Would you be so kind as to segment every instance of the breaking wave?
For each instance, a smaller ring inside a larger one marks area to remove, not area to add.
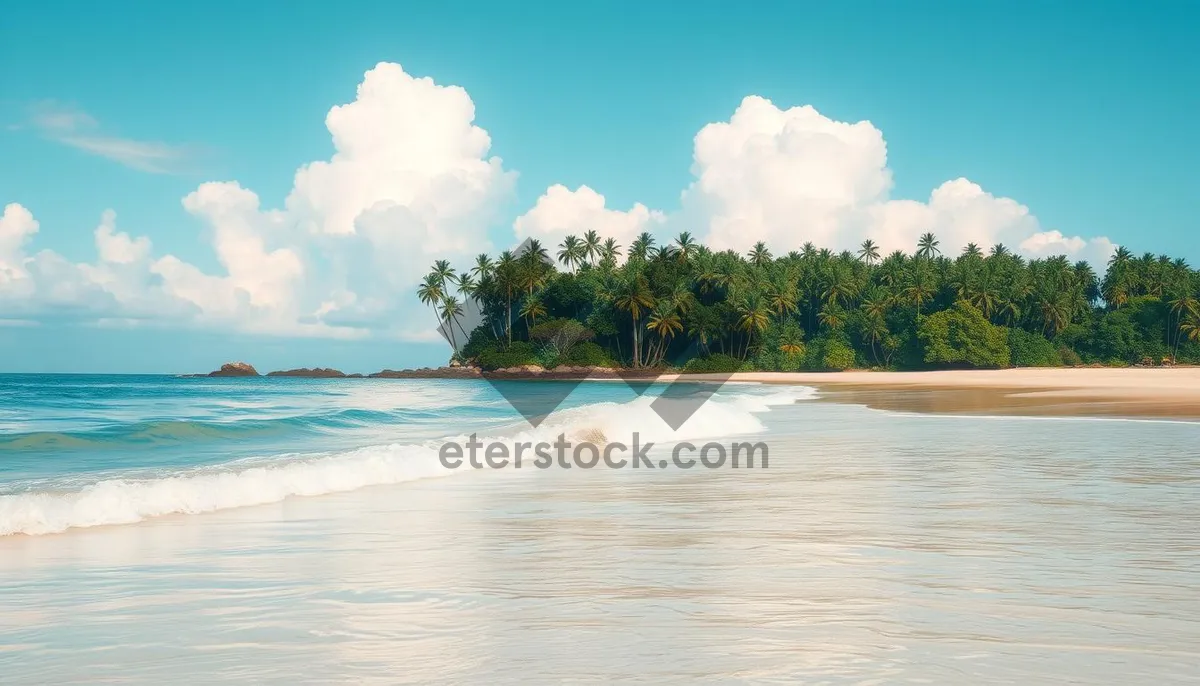
[[[316,455],[280,455],[175,471],[148,478],[108,478],[71,488],[33,490],[0,496],[0,535],[58,533],[67,529],[132,523],[168,514],[194,514],[277,502],[293,496],[315,496],[453,474],[438,462],[438,447],[446,440],[466,440],[466,435],[418,444],[389,444]],[[774,406],[814,397],[813,389],[793,388],[713,396],[675,432],[651,410],[652,396],[623,403],[599,402],[557,411],[536,429],[511,427],[479,440],[551,442],[561,433],[574,441],[629,441],[636,431],[643,443],[730,437],[761,432],[764,426],[758,415]],[[172,426],[167,433],[207,430]]]

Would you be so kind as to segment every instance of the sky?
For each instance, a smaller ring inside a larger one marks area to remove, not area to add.
[[[714,247],[741,249],[760,239],[782,254],[806,241],[842,250],[870,237],[887,249],[912,249],[917,234],[933,230],[953,255],[967,242],[1003,242],[1029,257],[1061,253],[1101,265],[1118,245],[1200,261],[1199,133],[1193,119],[1200,103],[1200,6],[1189,2],[699,2],[356,3],[7,3],[0,25],[0,372],[204,372],[236,358],[266,369],[327,365],[358,372],[445,363],[450,347],[432,334],[437,320],[415,299],[415,284],[437,257],[466,267],[478,251],[507,249],[529,235],[556,244],[564,235],[594,229],[624,245],[643,229],[665,238],[687,229]]]

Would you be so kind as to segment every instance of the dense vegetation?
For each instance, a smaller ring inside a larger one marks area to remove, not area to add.
[[[493,368],[524,364],[680,367],[691,371],[764,370],[839,370],[854,367],[917,368],[1156,364],[1200,361],[1200,273],[1181,260],[1147,253],[1140,258],[1119,247],[1101,279],[1087,262],[1070,263],[1064,255],[1027,261],[998,243],[986,253],[969,243],[956,258],[943,255],[933,233],[922,236],[912,256],[899,251],[883,257],[872,240],[865,241],[857,252],[834,253],[805,243],[802,250],[775,257],[761,241],[746,254],[710,251],[684,232],[668,245],[657,245],[649,233],[640,235],[627,250],[590,230],[581,239],[570,235],[552,252],[533,239],[518,254],[480,255],[472,268],[459,273],[445,261],[437,262],[418,290],[420,300],[435,309],[455,339],[456,357]],[[472,332],[462,328],[463,303],[469,298],[478,304],[485,321]]]

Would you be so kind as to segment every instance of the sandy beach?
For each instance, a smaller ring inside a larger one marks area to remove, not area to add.
[[[1200,419],[1200,368],[1030,368],[995,370],[960,370],[917,372],[888,372],[854,371],[834,373],[782,373],[754,372],[733,374],[732,381],[810,385],[820,389],[822,400],[860,404],[878,409],[959,414],[1005,414],[1063,416],[1123,416],[1147,418]],[[720,378],[713,375],[689,375],[684,378],[700,380]]]

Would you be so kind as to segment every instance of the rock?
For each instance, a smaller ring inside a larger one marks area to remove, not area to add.
[[[223,364],[220,369],[209,373],[208,377],[244,377],[259,376],[259,374],[253,366],[244,362],[235,362]]]
[[[368,375],[371,378],[478,378],[482,375],[480,369],[473,367],[444,367],[435,369],[425,368],[410,370],[393,370],[387,369]]]
[[[290,377],[313,378],[345,378],[346,374],[338,370],[330,368],[301,368],[289,370],[268,372],[267,376],[272,377]]]
[[[462,366],[458,360],[451,360],[449,364],[449,367],[456,368]]]

